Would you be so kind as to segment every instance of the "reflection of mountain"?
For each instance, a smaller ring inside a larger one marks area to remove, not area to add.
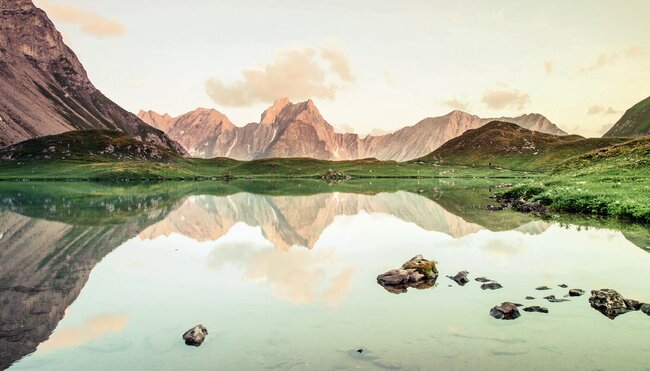
[[[65,309],[74,301],[85,284],[92,269],[105,255],[128,239],[133,237],[147,225],[158,219],[148,219],[147,210],[139,209],[144,216],[135,217],[125,224],[109,224],[102,226],[89,226],[65,224],[60,222],[32,218],[10,211],[0,211],[0,298],[0,369],[4,369],[23,356],[34,351],[39,344],[48,338],[63,317]],[[130,205],[135,210],[137,206]]]
[[[426,230],[443,232],[456,238],[480,230],[481,226],[467,222],[461,218],[448,212],[433,201],[412,193],[400,191],[393,193],[380,193],[376,195],[369,195],[345,193],[323,193],[310,196],[270,196],[241,193],[223,197],[190,197],[178,208],[172,212],[162,221],[145,229],[140,235],[141,238],[150,239],[173,233],[179,233],[200,241],[217,239],[226,234],[231,227],[238,222],[260,227],[265,237],[277,248],[286,250],[295,245],[312,248],[324,230],[340,215],[355,215],[360,212],[389,214],[406,221],[414,223]]]

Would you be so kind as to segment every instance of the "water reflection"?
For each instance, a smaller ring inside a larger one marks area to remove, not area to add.
[[[296,347],[309,354],[296,340],[304,337],[304,331],[323,334],[321,346],[337,346],[331,335],[345,331],[358,336],[365,323],[374,323],[376,328],[367,333],[387,341],[375,343],[375,350],[358,357],[342,348],[338,364],[353,368],[372,358],[372,367],[394,364],[377,353],[389,354],[390,335],[400,331],[384,323],[405,308],[378,295],[374,277],[419,252],[442,262],[446,275],[463,270],[497,279],[506,287],[495,295],[516,292],[522,299],[528,286],[557,285],[559,277],[569,277],[585,288],[619,284],[627,297],[644,298],[643,285],[628,277],[615,277],[615,272],[638,272],[648,258],[625,247],[623,234],[610,230],[585,233],[572,225],[565,226],[505,211],[497,214],[483,210],[487,195],[471,187],[441,188],[440,184],[415,184],[412,189],[376,188],[366,193],[353,193],[346,189],[323,193],[319,189],[296,195],[263,189],[243,192],[239,185],[227,184],[195,189],[194,185],[117,187],[98,185],[62,185],[0,188],[0,370],[38,349],[16,367],[35,367],[44,362],[62,362],[58,366],[81,366],[99,352],[126,352],[144,362],[142,367],[155,367],[154,355],[186,351],[177,345],[178,332],[196,321],[211,320],[222,328],[209,336],[231,338],[221,345],[230,360],[249,359],[274,365],[305,364],[284,348]],[[485,324],[461,321],[458,314],[445,313],[449,321],[435,329],[454,336],[434,337],[446,357],[453,357],[469,341],[489,341],[475,335],[486,330]],[[420,308],[427,296],[409,292],[409,311],[417,318],[436,307],[430,303]],[[265,351],[253,356],[238,348],[258,338],[272,348],[282,346],[272,355]],[[491,347],[487,352],[494,356],[524,356],[531,347],[518,345],[505,350]],[[445,291],[447,284],[434,290],[439,299],[459,306],[460,291]],[[641,246],[648,240],[643,228],[631,227],[624,234]],[[478,304],[487,308],[508,297],[494,297]],[[282,330],[262,321],[266,310]],[[401,365],[417,368],[417,359],[401,359]],[[333,334],[328,332],[312,323],[331,323]],[[237,364],[238,368],[259,368],[259,364]],[[313,304],[332,312],[316,312]],[[396,321],[409,329],[415,323]],[[184,367],[172,362],[162,368]],[[74,362],[61,354],[74,354]]]

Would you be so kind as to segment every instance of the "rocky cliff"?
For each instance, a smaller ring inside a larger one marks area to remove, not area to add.
[[[96,89],[90,81],[85,70],[72,50],[66,46],[60,34],[44,12],[35,6],[31,0],[1,0],[0,5],[0,147],[41,136],[75,130],[104,129],[123,131],[139,140],[171,148],[184,154],[181,147],[161,131],[151,127],[113,102]]]

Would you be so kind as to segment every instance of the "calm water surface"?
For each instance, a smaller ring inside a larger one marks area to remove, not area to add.
[[[633,311],[611,320],[589,307],[587,295],[561,303],[550,303],[541,297],[568,293],[559,284],[582,289],[613,288],[629,298],[650,302],[650,256],[643,226],[621,231],[614,228],[585,227],[585,223],[549,222],[507,211],[490,213],[481,209],[488,203],[486,187],[419,183],[417,192],[390,188],[357,193],[347,191],[288,193],[232,190],[179,192],[158,189],[76,190],[74,185],[1,188],[0,235],[0,353],[0,368],[15,370],[114,370],[118,369],[293,370],[421,370],[526,369],[549,370],[650,370],[650,316]],[[434,288],[392,295],[376,283],[375,277],[417,254],[436,260],[441,274]],[[549,314],[525,313],[515,321],[498,321],[488,315],[490,308],[504,301],[546,306]],[[179,336],[198,322],[208,327],[209,334],[202,347],[187,347]],[[484,292],[473,278],[485,276],[503,284],[503,289]],[[468,270],[471,282],[461,288],[445,276]],[[541,285],[552,287],[551,291],[535,291]]]

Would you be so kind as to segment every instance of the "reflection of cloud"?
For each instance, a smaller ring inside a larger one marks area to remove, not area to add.
[[[217,270],[229,264],[233,264],[244,268],[244,275],[249,281],[262,282],[269,286],[276,296],[293,303],[310,303],[315,301],[320,297],[329,305],[336,305],[341,302],[349,291],[349,282],[354,269],[348,268],[334,278],[328,288],[321,292],[319,288],[329,279],[328,272],[337,269],[336,259],[333,253],[317,252],[304,249],[294,249],[287,251],[282,251],[270,248],[256,248],[246,243],[230,243],[219,246],[207,257],[207,264],[209,268]]]
[[[125,26],[120,21],[108,19],[96,13],[82,9],[72,5],[52,3],[48,0],[42,0],[38,3],[48,15],[58,21],[65,23],[76,24],[80,26],[82,31],[88,34],[99,37],[115,37],[123,35],[126,31]]]
[[[56,332],[46,341],[39,346],[39,349],[45,351],[52,351],[57,349],[70,347],[85,343],[91,340],[97,339],[109,333],[122,331],[128,322],[128,317],[121,315],[102,315],[89,318],[81,327],[69,327]]]
[[[487,90],[484,94],[482,100],[488,107],[493,109],[514,108],[520,110],[524,109],[526,105],[530,104],[530,96],[526,93],[500,85],[497,89]]]
[[[464,101],[457,99],[453,98],[455,99],[450,99],[443,102],[445,105],[451,108],[466,111],[468,108],[468,103]]]
[[[287,97],[291,99],[302,99],[311,98],[334,99],[337,92],[346,84],[356,80],[350,69],[348,58],[343,52],[333,49],[322,49],[319,56],[315,48],[303,48],[286,50],[279,52],[275,59],[262,68],[242,70],[243,79],[228,85],[219,79],[210,79],[205,83],[207,93],[213,101],[221,105],[232,106],[247,106],[258,103],[272,102],[278,97]]]
[[[330,287],[326,289],[323,293],[323,298],[326,303],[331,306],[337,306],[342,303],[342,302],[349,292],[351,288],[351,280],[355,270],[354,268],[349,268],[344,270],[336,277],[334,279]]]
[[[520,238],[516,238],[512,238],[507,240],[499,239],[491,239],[485,244],[483,248],[486,254],[487,255],[497,257],[505,257],[518,255],[524,253],[528,250],[525,243],[522,242]]]

